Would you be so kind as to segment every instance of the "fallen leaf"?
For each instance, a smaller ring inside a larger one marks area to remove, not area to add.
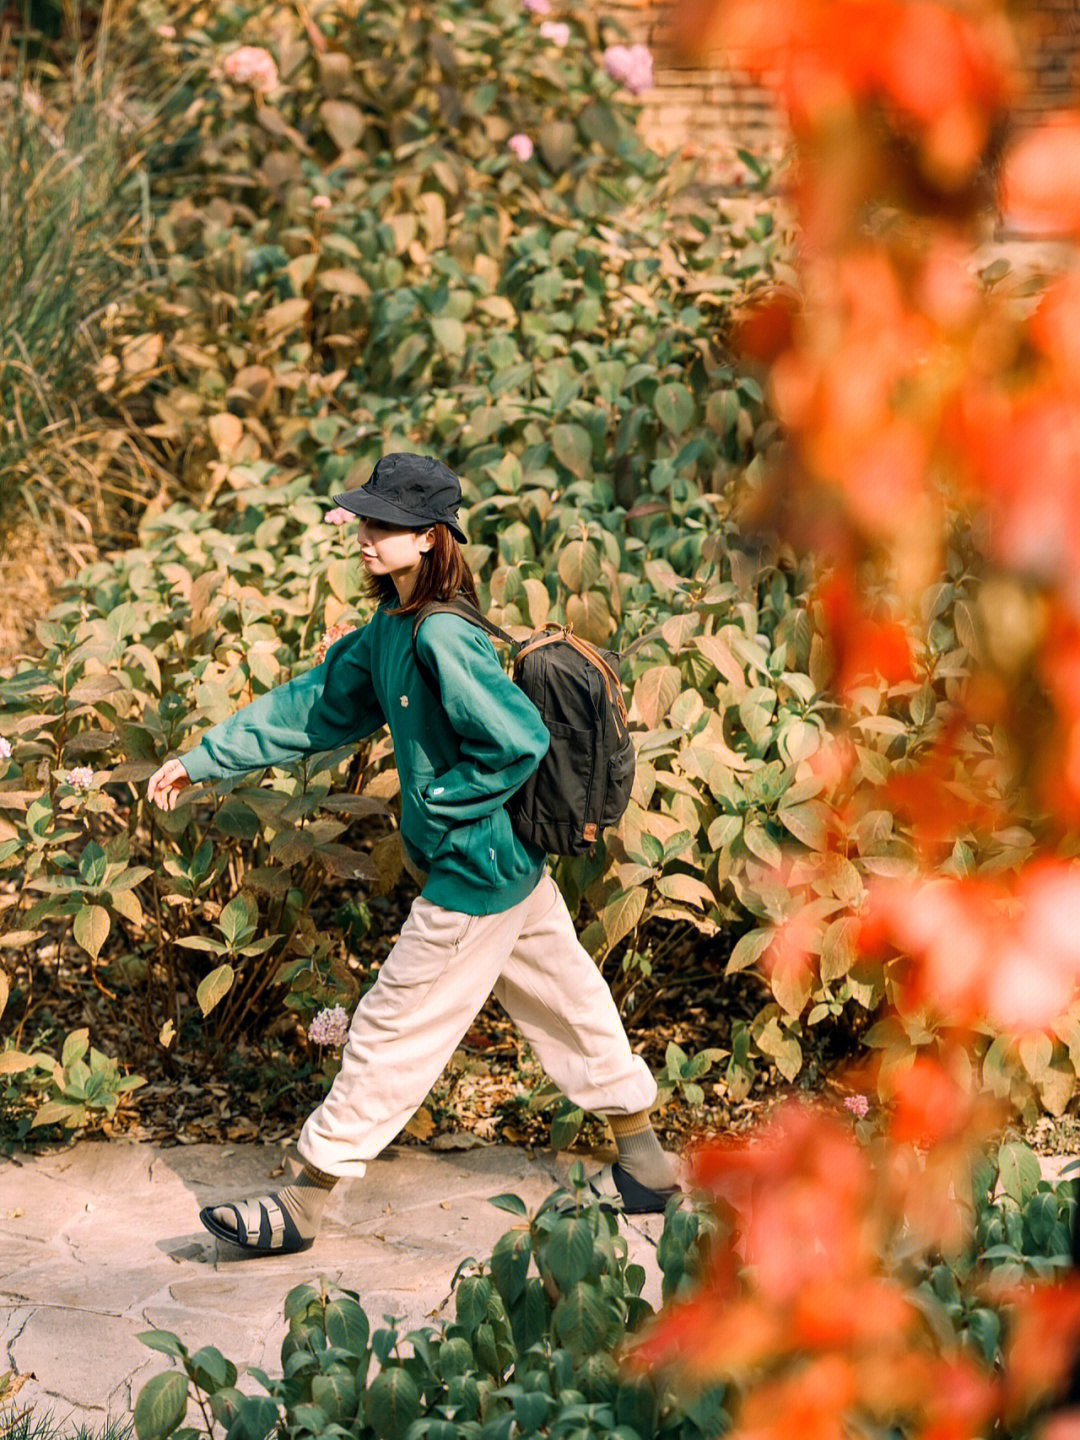
[[[435,1136],[431,1143],[431,1148],[438,1151],[453,1150],[463,1150],[482,1147],[486,1143],[474,1134],[465,1132],[457,1132]]]
[[[421,1140],[426,1140],[434,1133],[436,1126],[430,1111],[425,1107],[421,1107],[405,1126],[405,1132]]]

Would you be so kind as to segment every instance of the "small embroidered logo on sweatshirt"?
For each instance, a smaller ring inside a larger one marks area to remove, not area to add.
[[[407,708],[409,703],[408,695],[402,695],[400,698],[400,703],[403,708]]]

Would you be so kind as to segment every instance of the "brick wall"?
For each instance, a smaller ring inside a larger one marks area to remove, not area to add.
[[[666,39],[673,0],[599,0],[599,9],[623,26],[631,40],[647,43],[654,54],[656,85],[645,99],[641,128],[646,139],[660,151],[684,150],[698,155],[702,181],[738,192],[742,169],[736,151],[743,148],[765,159],[777,159],[787,144],[783,123],[773,111],[764,92],[716,58],[696,68],[676,60]],[[1080,102],[1080,0],[1025,0],[1020,38],[1029,88],[1021,109],[1023,119]]]

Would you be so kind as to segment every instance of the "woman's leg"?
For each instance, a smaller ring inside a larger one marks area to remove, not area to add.
[[[643,1059],[633,1054],[611,993],[597,966],[578,941],[565,901],[553,879],[548,876],[534,894],[535,903],[494,991],[535,1052],[545,1071],[576,1105],[607,1116],[617,1144],[621,1169],[650,1191],[666,1192],[677,1184],[674,1167],[658,1144],[647,1114],[657,1095],[657,1085]]]
[[[380,969],[377,981],[356,1007],[338,1075],[326,1097],[304,1124],[298,1147],[304,1161],[336,1177],[357,1177],[398,1133],[424,1100],[489,994],[502,962],[498,933],[490,936],[480,955],[474,942],[478,930],[491,930],[491,921],[510,920],[501,946],[507,954],[514,944],[513,916],[474,917],[446,910],[421,898],[415,901],[399,938]]]
[[[500,915],[476,917],[448,911],[421,898],[415,901],[399,938],[382,965],[376,982],[356,1007],[339,1071],[326,1098],[304,1124],[298,1147],[305,1168],[298,1180],[279,1192],[204,1210],[203,1220],[214,1233],[232,1239],[242,1224],[250,1248],[282,1250],[314,1236],[330,1190],[338,1177],[361,1177],[368,1163],[394,1138],[425,1098],[485,1000],[516,941],[527,912],[528,900]]]

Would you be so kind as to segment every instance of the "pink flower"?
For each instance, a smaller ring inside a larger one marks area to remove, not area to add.
[[[277,88],[279,78],[276,64],[267,50],[261,47],[244,46],[229,54],[224,63],[224,73],[229,80],[238,85],[246,85],[258,92],[268,92]]]
[[[75,768],[68,772],[65,778],[68,785],[77,790],[87,790],[92,786],[94,779],[94,771],[89,767],[84,766]]]
[[[646,45],[638,43],[628,47],[620,45],[608,47],[604,53],[603,62],[606,73],[617,83],[623,85],[635,95],[643,93],[653,86],[653,62],[651,53]]]
[[[330,208],[332,203],[330,197],[323,195],[316,195],[312,200],[312,208],[319,210],[325,210]]]
[[[0,759],[6,760],[10,758],[12,751],[11,743],[4,737],[0,737]]]
[[[340,639],[356,630],[357,626],[350,624],[338,624],[333,626],[325,632],[318,645],[316,652],[316,663],[321,664],[325,659],[329,648]]]
[[[846,1098],[843,1102],[844,1108],[854,1115],[859,1118],[865,1118],[869,1112],[869,1101],[865,1095],[854,1095]]]
[[[550,14],[552,9],[551,0],[523,0],[524,8],[532,14],[541,15],[546,15]]]
[[[551,41],[557,46],[561,48],[566,46],[570,37],[570,28],[568,23],[556,21],[543,21],[540,26],[540,33],[542,37]]]
[[[308,1039],[315,1044],[341,1046],[347,1041],[349,1030],[349,1016],[342,1006],[338,1005],[331,1008],[324,1008],[313,1018],[308,1027]]]
[[[356,518],[353,513],[343,507],[338,506],[328,512],[324,519],[324,523],[339,526],[348,523]]]
[[[176,37],[176,30],[174,26],[166,24],[162,24],[157,27],[156,32],[159,37],[170,41]]]
[[[534,145],[532,139],[524,133],[517,133],[508,140],[508,147],[521,163],[527,162],[532,156],[534,152]]]

